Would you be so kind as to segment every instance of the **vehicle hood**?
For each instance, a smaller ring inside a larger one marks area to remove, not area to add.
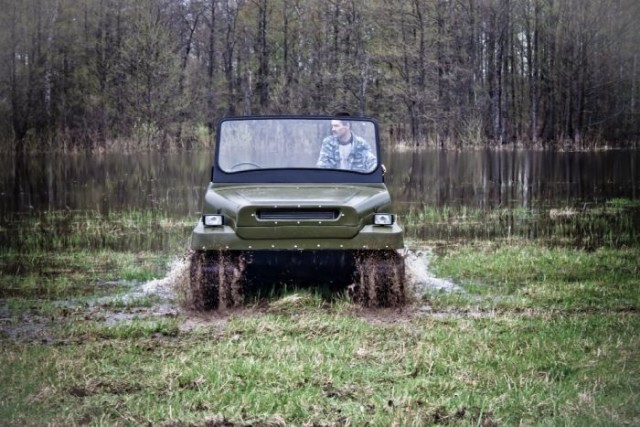
[[[218,195],[239,206],[250,204],[264,207],[289,206],[308,206],[318,207],[318,205],[342,205],[355,206],[369,199],[379,199],[384,202],[388,196],[388,191],[384,185],[347,185],[325,184],[301,185],[267,185],[245,186],[228,186],[215,189]]]
[[[353,237],[374,212],[388,210],[391,200],[385,184],[303,184],[218,185],[210,184],[205,198],[204,213],[220,213],[224,214],[226,224],[234,228],[241,237],[273,236],[276,231],[284,235],[286,227],[292,227],[288,232],[294,235],[302,228],[307,228],[305,235],[311,237],[317,236],[334,237]],[[307,229],[312,227],[318,230],[316,234]],[[270,229],[262,234],[257,228]]]

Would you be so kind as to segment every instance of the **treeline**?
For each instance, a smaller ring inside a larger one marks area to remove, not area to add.
[[[22,150],[27,146],[107,147],[112,146],[192,146],[210,141],[217,118],[230,115],[290,113],[297,114],[330,114],[343,110],[379,118],[385,137],[409,144],[463,145],[520,143],[526,146],[562,143],[619,146],[640,140],[639,87],[640,2],[635,0],[105,0],[0,0],[0,147]]]

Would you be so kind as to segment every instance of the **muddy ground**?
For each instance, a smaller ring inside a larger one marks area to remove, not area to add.
[[[180,330],[186,332],[199,327],[214,327],[222,331],[232,316],[250,316],[282,311],[290,312],[296,307],[298,295],[294,294],[277,300],[261,301],[223,312],[199,313],[184,307],[181,301],[189,268],[187,256],[174,261],[168,270],[166,277],[144,283],[105,283],[100,286],[128,289],[91,300],[64,300],[51,302],[52,308],[43,314],[38,302],[34,300],[33,309],[27,309],[17,318],[11,315],[8,300],[0,300],[0,337],[25,342],[58,343],[53,332],[56,327],[70,321],[86,320],[112,325],[137,319],[152,320],[163,318],[181,318]],[[386,323],[407,322],[417,317],[426,316],[446,317],[451,316],[486,317],[495,314],[490,312],[452,310],[448,311],[436,311],[430,306],[427,295],[431,292],[463,292],[462,288],[448,279],[435,277],[429,270],[430,249],[405,253],[407,304],[403,307],[380,309],[364,309],[355,304],[349,312],[375,324]],[[136,304],[142,300],[147,300],[145,304]]]

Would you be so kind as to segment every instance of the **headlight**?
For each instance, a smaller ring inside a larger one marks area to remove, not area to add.
[[[395,217],[393,214],[379,213],[375,213],[373,219],[374,217],[374,224],[377,225],[391,225],[394,223]]]
[[[223,215],[204,215],[203,218],[203,222],[205,226],[216,227],[222,226],[224,223],[223,219]]]

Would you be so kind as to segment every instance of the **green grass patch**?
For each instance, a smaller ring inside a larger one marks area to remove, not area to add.
[[[144,307],[149,308],[161,302],[161,298],[157,295],[149,294],[150,295],[134,296],[127,295],[120,297],[115,297],[99,304],[100,307],[108,309],[123,309],[137,307]]]
[[[0,285],[0,297],[13,297],[57,299],[67,296],[92,295],[103,293],[104,289],[111,292],[118,281],[141,282],[165,276],[169,257],[164,254],[119,252],[100,250],[93,252],[85,251],[77,253],[69,252],[42,252],[25,255],[11,250],[0,255],[0,271],[4,277]],[[109,283],[113,285],[104,286]]]
[[[450,248],[440,256],[435,258],[431,266],[437,277],[449,277],[466,290],[465,294],[455,296],[456,304],[468,306],[479,305],[485,308],[538,308],[566,310],[592,310],[635,311],[640,310],[640,263],[640,248],[619,249],[603,248],[591,251],[559,247],[552,248],[530,244],[506,245],[487,245],[477,244]],[[452,303],[453,298],[449,297],[445,303]]]
[[[111,322],[114,324],[107,324],[103,322],[87,321],[89,322],[73,322],[63,329],[59,336],[65,339],[77,339],[85,341],[91,341],[108,339],[127,340],[132,340],[159,335],[168,336],[175,336],[178,332],[178,325],[177,320],[172,318],[160,320],[134,316],[131,320]]]
[[[408,322],[373,324],[356,315],[314,310],[293,315],[265,314],[229,318],[224,328],[206,324],[189,332],[179,332],[175,321],[137,321],[114,327],[82,326],[62,332],[77,340],[65,346],[20,345],[5,342],[0,351],[0,397],[0,417],[11,424],[82,423],[121,424],[159,423],[176,420],[204,425],[205,420],[220,417],[238,423],[285,420],[287,424],[414,425],[436,424],[469,425],[492,423],[499,425],[540,424],[596,425],[633,423],[637,416],[639,362],[638,314],[587,316],[501,316],[486,319],[450,318],[418,318]]]
[[[147,210],[131,210],[132,211],[102,213],[97,211],[48,211],[25,214],[16,213],[3,217],[0,222],[0,249],[10,248],[24,254],[38,253],[44,251],[92,251],[96,249],[138,251],[160,251],[184,246],[185,239],[196,221],[189,218],[173,219],[161,211]]]
[[[631,209],[640,208],[640,200],[635,199],[617,198],[613,198],[615,199],[610,199],[606,201],[606,205],[610,207],[622,209]]]

